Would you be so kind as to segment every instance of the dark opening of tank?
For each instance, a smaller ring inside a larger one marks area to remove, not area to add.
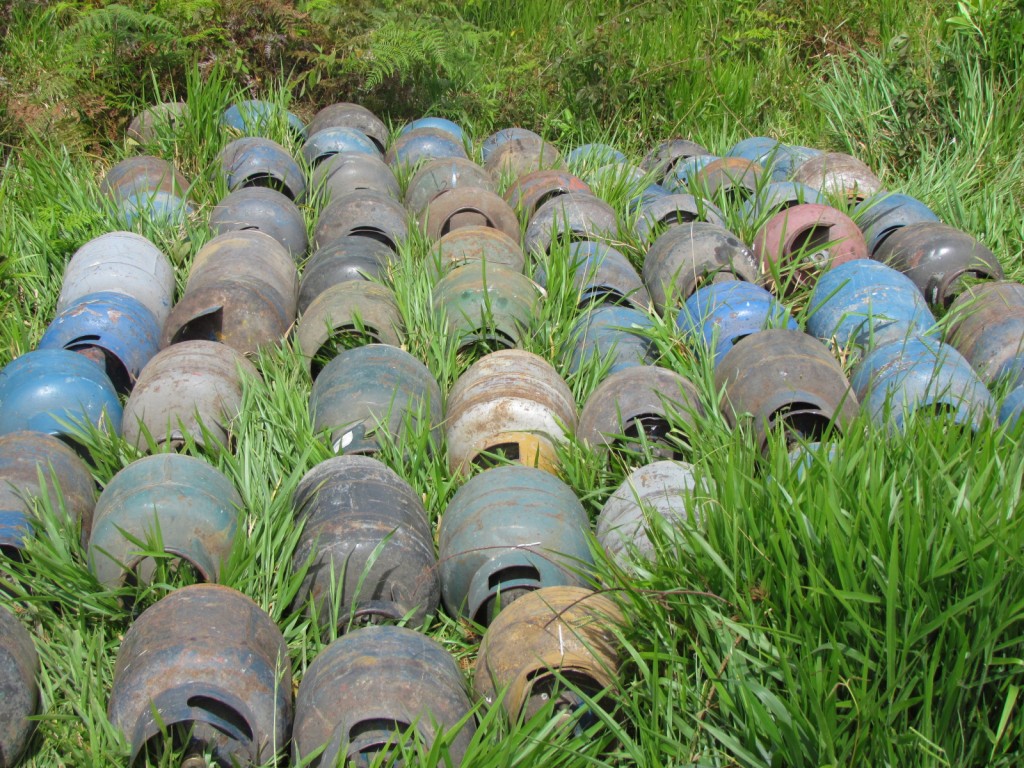
[[[353,349],[373,343],[383,343],[379,332],[376,328],[359,323],[351,323],[336,327],[325,342],[319,347],[312,357],[310,369],[313,381],[317,378],[322,369],[342,351]]]
[[[282,193],[291,200],[295,198],[288,185],[280,178],[269,173],[255,173],[245,177],[242,181],[242,187],[260,187],[272,189]]]
[[[76,352],[102,365],[109,379],[119,394],[129,394],[133,385],[132,377],[123,362],[112,352],[95,344],[99,340],[98,336],[90,335],[77,338],[65,345],[65,349]]]
[[[646,444],[657,458],[679,460],[684,459],[689,447],[683,434],[674,429],[664,414],[650,413],[638,415],[628,420],[624,425],[622,437],[616,441],[616,448],[641,452]]]
[[[491,219],[478,210],[466,208],[452,213],[444,222],[440,230],[440,235],[443,236],[461,228],[473,226],[478,226],[494,228],[494,223]]]
[[[362,237],[374,240],[385,245],[390,249],[397,252],[397,245],[381,228],[366,226],[357,226],[345,233],[350,236]]]
[[[195,317],[182,325],[172,338],[171,344],[194,340],[211,341],[221,341],[223,335],[224,307],[217,307]]]
[[[409,730],[410,724],[402,720],[385,718],[375,718],[362,721],[353,726],[349,732],[349,742],[348,759],[359,768],[364,768],[372,764],[382,753],[389,755],[396,750],[395,742],[401,735]],[[403,765],[399,761],[392,762],[385,758],[378,764]]]
[[[788,448],[807,442],[820,442],[827,436],[832,427],[832,420],[814,404],[810,403],[797,402],[788,404],[778,409],[772,413],[768,420],[769,429],[783,428]]]
[[[563,670],[558,676],[546,668],[542,668],[527,675],[529,695],[523,705],[522,712],[524,720],[529,720],[544,708],[550,701],[554,701],[553,718],[562,719],[577,716],[573,730],[579,735],[597,722],[597,715],[590,710],[584,697],[594,698],[603,689],[593,678],[583,672],[572,670]]]
[[[520,452],[520,445],[514,441],[507,443],[500,443],[490,446],[476,455],[471,462],[474,466],[486,469],[504,464],[517,462],[521,459]]]
[[[789,254],[801,256],[803,261],[815,264],[821,264],[827,261],[829,257],[827,246],[833,240],[832,233],[832,227],[822,224],[808,227],[796,233],[790,240]]]
[[[488,577],[488,588],[490,595],[479,607],[473,617],[474,622],[487,627],[502,609],[529,592],[541,587],[541,579],[539,571],[529,564],[521,564],[499,570]]]

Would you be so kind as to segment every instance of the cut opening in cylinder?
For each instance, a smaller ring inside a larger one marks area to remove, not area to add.
[[[109,379],[119,394],[129,394],[132,388],[132,378],[127,368],[120,358],[112,352],[96,344],[100,340],[98,336],[90,335],[77,338],[65,345],[65,349],[75,352],[102,365]]]
[[[349,731],[349,740],[350,746],[346,757],[359,768],[367,768],[383,753],[388,755],[396,750],[395,739],[410,729],[410,723],[398,719],[384,718],[375,718],[361,721],[353,726]],[[391,763],[398,766],[402,763]]]
[[[383,343],[380,333],[376,328],[362,324],[351,323],[335,327],[329,337],[317,350],[312,357],[310,366],[311,376],[314,381],[325,366],[342,352],[371,344],[378,344]]]
[[[385,245],[393,251],[397,251],[397,245],[393,239],[385,232],[380,228],[369,226],[358,226],[351,229],[346,233],[350,236],[362,237],[374,240]]]
[[[521,710],[525,721],[535,716],[549,701],[554,700],[554,718],[564,718],[572,715],[579,710],[587,707],[584,695],[592,698],[601,692],[602,686],[592,677],[584,672],[576,670],[562,670],[559,676],[545,667],[527,674],[528,693]],[[585,710],[580,716],[576,724],[577,731],[582,732],[598,721],[594,713]]]
[[[768,419],[769,429],[783,428],[788,449],[806,442],[821,442],[828,434],[832,426],[832,419],[821,411],[819,407],[812,403],[797,402],[788,404],[774,411]]]
[[[223,336],[224,307],[218,307],[193,318],[180,327],[173,337],[171,343],[175,344],[187,341],[221,341]]]
[[[824,224],[816,224],[801,230],[791,237],[788,251],[790,255],[802,255],[802,261],[814,264],[821,264],[827,262],[830,256],[828,244],[833,241],[831,226]]]
[[[245,176],[241,181],[241,187],[259,187],[273,189],[283,194],[291,200],[294,200],[294,196],[291,190],[284,180],[277,176],[266,172],[261,172]]]
[[[648,413],[635,416],[626,421],[624,425],[622,438],[616,441],[616,447],[637,452],[641,451],[644,444],[650,447],[653,454],[659,458],[675,460],[684,460],[689,445],[681,441],[682,435],[676,431],[674,435],[672,425],[664,414],[654,413]]]
[[[471,461],[472,466],[487,469],[504,464],[518,462],[521,458],[520,446],[518,442],[499,443],[489,446],[484,450],[476,454]]]

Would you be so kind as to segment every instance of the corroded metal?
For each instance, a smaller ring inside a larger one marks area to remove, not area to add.
[[[296,262],[301,262],[305,257],[309,245],[305,221],[297,205],[284,194],[275,189],[264,187],[243,187],[227,195],[214,208],[210,216],[210,228],[218,235],[240,231],[260,231],[274,238],[290,253]]]
[[[577,420],[576,405],[571,391],[552,366],[538,355],[521,350],[499,350],[484,356],[459,377],[449,393],[446,420],[449,467],[453,474],[467,476],[474,464],[487,463],[489,454],[556,473],[558,462],[555,446],[575,431]]]
[[[148,155],[140,155],[127,158],[111,167],[100,182],[99,189],[101,193],[116,200],[125,199],[132,195],[160,192],[184,198],[190,187],[188,179],[177,170],[172,163],[162,158]]]
[[[816,203],[805,203],[788,207],[776,214],[763,225],[754,237],[753,250],[764,272],[777,277],[777,281],[789,288],[811,283],[823,272],[852,260],[868,258],[867,247],[860,229],[849,216],[830,206]]]
[[[453,230],[439,239],[428,257],[429,265],[437,275],[442,276],[454,268],[472,263],[481,263],[506,267],[521,274],[525,268],[525,256],[517,238],[513,238],[494,228],[485,226],[469,226]]]
[[[630,367],[651,364],[658,353],[648,333],[655,325],[649,313],[632,307],[603,304],[599,304],[585,310],[574,324],[569,337],[573,341],[569,356],[568,373],[576,373],[582,366],[592,363],[603,371],[607,365],[607,374],[613,374]]]
[[[576,434],[579,439],[597,449],[641,453],[644,445],[649,446],[653,455],[660,458],[678,458],[697,438],[697,421],[705,412],[697,389],[686,377],[672,370],[653,365],[628,367],[607,377],[594,390],[583,406]]]
[[[404,168],[413,169],[421,163],[441,158],[466,158],[467,154],[461,139],[457,139],[447,131],[435,128],[424,127],[412,130],[397,137],[385,154],[385,162],[393,169]]]
[[[36,432],[20,431],[0,436],[0,550],[21,550],[24,539],[32,534],[33,502],[35,498],[44,498],[47,504],[57,515],[67,517],[81,533],[80,539],[83,543],[88,540],[95,503],[95,484],[88,466],[66,443],[52,436]]]
[[[503,144],[512,140],[522,140],[528,142],[541,142],[542,138],[531,130],[519,127],[508,127],[494,132],[484,139],[480,147],[482,160],[486,164],[493,153]]]
[[[442,598],[449,614],[487,625],[506,607],[527,592],[549,586],[586,586],[585,572],[593,563],[587,540],[590,525],[586,512],[570,487],[548,472],[526,466],[502,466],[489,469],[473,477],[458,490],[447,506],[439,524],[438,535]]]
[[[314,169],[310,186],[312,190],[320,192],[327,202],[335,198],[361,191],[369,191],[384,195],[397,201],[401,198],[399,184],[390,167],[379,158],[362,153],[342,152],[327,158]]]
[[[964,356],[986,384],[1024,379],[1024,284],[1007,281],[1000,281],[971,286],[951,305],[948,315],[953,320],[945,337]]]
[[[322,632],[333,622],[342,630],[352,621],[359,623],[410,618],[411,626],[419,626],[439,603],[440,587],[431,529],[419,494],[403,479],[378,460],[367,456],[350,455],[331,458],[315,466],[302,478],[292,500],[302,533],[293,559],[295,569],[310,564],[295,600],[300,607],[309,602],[316,612],[318,624]]]
[[[242,355],[227,345],[208,341],[188,341],[173,345],[157,354],[144,368],[125,406],[123,435],[127,443],[147,451],[149,438],[158,446],[167,442],[180,447],[185,443],[186,436],[200,445],[205,444],[207,435],[220,445],[228,446],[231,423],[238,415],[241,404],[243,376],[260,378],[256,368]]]
[[[345,764],[368,765],[381,753],[387,753],[401,734],[414,728],[428,750],[440,734],[446,733],[463,723],[448,745],[446,753],[453,768],[460,766],[474,733],[474,719],[468,716],[471,708],[462,673],[451,656],[441,645],[420,633],[402,627],[380,626],[357,629],[332,643],[315,658],[303,678],[297,695],[293,748],[296,763],[323,746],[324,750],[317,763],[324,766]]]
[[[56,306],[56,312],[61,313],[86,295],[110,291],[127,295],[141,302],[153,315],[161,326],[169,314],[173,301],[175,285],[174,269],[168,257],[148,239],[132,232],[116,231],[102,235],[87,242],[76,251],[65,268],[64,279]]]
[[[967,279],[999,280],[1005,276],[998,260],[989,248],[972,236],[951,226],[935,222],[922,222],[902,227],[891,233],[878,247],[873,257],[905,273],[923,293],[929,305],[933,307],[947,307],[963,291]]]
[[[404,350],[385,344],[371,344],[344,351],[324,366],[315,379],[309,402],[310,416],[315,433],[330,429],[329,438],[334,451],[349,454],[374,454],[382,449],[381,433],[385,433],[399,446],[419,446],[417,436],[423,425],[429,430],[426,447],[430,452],[439,449],[442,440],[443,397],[435,378],[423,363]]]
[[[503,691],[502,705],[513,720],[531,717],[551,699],[556,699],[556,712],[574,711],[587,705],[577,693],[561,682],[567,681],[589,696],[617,687],[619,662],[617,630],[625,620],[615,604],[605,596],[581,587],[550,587],[526,594],[502,611],[489,627],[482,641],[474,674],[474,691],[490,704],[495,704]]]
[[[656,182],[661,183],[670,175],[677,163],[694,156],[709,155],[709,151],[701,145],[687,139],[674,138],[662,142],[655,146],[641,161],[640,167],[646,171],[654,172]]]
[[[715,388],[724,392],[723,412],[731,426],[738,426],[750,416],[756,444],[765,450],[771,432],[781,430],[788,441],[819,439],[832,429],[843,432],[858,412],[858,400],[837,361],[817,339],[799,331],[784,329],[769,329],[749,335],[736,343],[715,370]]]
[[[746,223],[759,227],[778,212],[805,203],[818,203],[825,204],[829,201],[820,191],[798,182],[790,181],[773,181],[761,186],[758,191],[744,202],[740,209]]]
[[[173,135],[180,124],[188,114],[187,104],[183,102],[165,102],[155,104],[135,116],[129,125],[126,132],[127,137],[141,144],[147,143],[155,140],[163,135]]]
[[[897,229],[912,224],[939,221],[938,216],[920,201],[908,195],[899,193],[880,192],[858,203],[852,214],[863,233],[868,247],[869,254],[874,255],[883,241]]]
[[[812,155],[793,169],[791,180],[803,183],[828,195],[860,201],[878,193],[882,188],[881,182],[868,166],[858,159],[848,154],[833,152]]]
[[[324,364],[336,355],[338,350],[346,345],[359,345],[374,341],[395,346],[401,346],[404,329],[404,324],[393,293],[389,288],[379,284],[361,280],[351,280],[334,285],[320,293],[310,304],[296,325],[294,332],[307,365],[315,377]]]
[[[654,240],[667,229],[680,224],[701,221],[724,226],[724,214],[718,207],[708,200],[684,193],[674,193],[661,195],[649,196],[640,203],[638,215],[634,227],[637,235],[643,241],[649,242]]]
[[[513,238],[518,238],[520,234],[520,225],[514,211],[499,195],[486,189],[467,186],[461,186],[445,191],[433,198],[423,212],[422,223],[428,237],[435,240],[462,227],[475,226],[485,226],[494,228]]]
[[[496,179],[507,178],[516,179],[532,172],[544,169],[565,169],[565,162],[557,148],[548,142],[530,137],[521,137],[508,140],[497,146],[485,161],[485,167]]]
[[[387,245],[396,252],[399,246],[408,236],[408,211],[395,199],[383,194],[366,190],[359,190],[343,196],[333,197],[330,203],[321,211],[314,234],[314,243],[318,248],[346,235],[372,238]]]
[[[495,181],[482,167],[467,158],[441,158],[426,162],[408,181],[405,196],[405,206],[414,214],[422,219],[425,209],[436,197],[449,190],[460,188],[473,188],[482,189],[492,193],[496,191]]]
[[[597,518],[596,537],[607,555],[621,568],[631,570],[631,563],[636,560],[655,561],[657,548],[649,533],[662,527],[698,529],[717,504],[712,494],[710,483],[695,476],[693,465],[668,460],[651,463],[633,470],[606,502]]]
[[[246,187],[267,187],[278,190],[294,201],[300,201],[305,197],[306,183],[302,170],[284,147],[272,140],[258,137],[244,137],[235,140],[226,145],[217,158],[223,178],[231,191]]]
[[[523,238],[524,250],[528,253],[548,253],[555,242],[608,239],[616,235],[618,230],[617,218],[614,211],[607,203],[592,195],[584,193],[567,193],[550,199],[538,208],[529,221]]]
[[[204,584],[184,587],[174,591],[143,612],[128,629],[118,653],[108,710],[111,723],[125,734],[131,746],[131,762],[145,754],[153,759],[179,739],[184,741],[187,766],[206,765],[201,756],[209,750],[217,765],[251,766],[271,761],[282,752],[290,734],[292,685],[288,651],[283,636],[269,615],[248,597],[228,587]]]
[[[31,637],[28,632],[16,617],[4,607],[0,606],[0,695],[0,766],[7,768],[15,766],[23,755],[35,723],[29,718],[36,714],[39,698],[37,678],[40,668],[38,656]]]
[[[547,169],[534,171],[518,177],[507,189],[504,199],[518,214],[524,222],[529,220],[540,206],[557,196],[570,193],[580,193],[593,194],[591,187],[580,178],[564,170]]]
[[[764,174],[763,168],[756,162],[740,157],[723,157],[709,163],[696,172],[690,180],[688,186],[691,192],[698,192],[705,198],[723,197],[729,200],[740,202],[748,199],[756,193],[761,178]]]
[[[540,299],[540,293],[536,284],[523,274],[496,264],[475,262],[454,268],[434,286],[432,303],[434,311],[443,315],[448,332],[456,340],[460,350],[507,348],[521,345]]]
[[[665,232],[651,245],[644,259],[642,276],[657,310],[663,312],[682,303],[696,290],[705,284],[737,280],[757,282],[759,275],[755,254],[732,233],[720,226],[703,222],[691,222],[673,227]]]
[[[312,300],[329,287],[350,280],[361,280],[378,281],[385,273],[389,265],[395,259],[395,253],[384,244],[369,238],[354,236],[342,236],[318,249],[303,268],[299,289],[298,310],[300,314],[305,312]]]
[[[399,137],[420,129],[429,129],[436,130],[446,133],[459,142],[463,142],[465,138],[465,134],[461,126],[454,122],[448,119],[434,116],[426,116],[414,120],[402,126],[397,135]]]
[[[88,551],[90,569],[100,583],[110,588],[116,588],[127,580],[149,584],[156,564],[147,553],[156,547],[188,564],[203,581],[216,582],[232,547],[243,501],[230,480],[221,472],[201,459],[171,453],[144,457],[128,465],[113,477],[97,500]]]
[[[41,432],[74,442],[76,429],[87,424],[115,435],[120,433],[122,418],[122,408],[115,389],[101,364],[77,353],[62,349],[37,349],[14,359],[0,370],[0,435],[23,430]]]
[[[573,242],[569,249],[569,261],[572,271],[572,280],[577,296],[577,307],[583,307],[593,302],[629,305],[644,312],[650,307],[650,297],[638,273],[624,254],[606,243],[590,241]],[[547,288],[548,277],[546,267],[542,264],[536,267],[535,278],[542,287]]]
[[[375,143],[365,134],[357,129],[336,126],[322,129],[315,134],[311,134],[302,147],[301,152],[303,158],[309,168],[314,168],[329,157],[342,152],[350,152],[361,153],[381,157],[382,153]]]
[[[594,166],[601,166],[610,164],[627,162],[627,157],[620,151],[607,143],[589,143],[575,147],[567,157],[568,164],[573,167]]]

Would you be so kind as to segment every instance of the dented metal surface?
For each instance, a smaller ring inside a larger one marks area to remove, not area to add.
[[[716,367],[739,339],[771,327],[799,330],[799,327],[786,308],[769,291],[752,283],[735,281],[704,286],[693,293],[686,301],[676,317],[676,324],[698,356],[708,353],[712,354]]]
[[[828,152],[809,156],[791,171],[791,180],[803,183],[828,195],[851,200],[862,201],[882,190],[882,185],[879,179],[867,165],[851,155],[835,152]]]
[[[397,137],[388,149],[384,157],[385,161],[392,169],[399,168],[413,169],[421,163],[440,158],[466,158],[467,156],[463,143],[447,131],[428,127],[423,127],[412,130]]]
[[[962,293],[951,306],[948,315],[953,320],[945,337],[967,360],[987,385],[1024,379],[1024,284],[1008,281],[999,281],[972,286]]]
[[[513,721],[530,717],[552,698],[556,699],[556,714],[586,706],[585,702],[559,679],[568,681],[590,696],[618,685],[619,644],[616,631],[625,619],[614,603],[605,596],[581,587],[550,587],[526,594],[503,611],[488,628],[481,644],[473,680],[474,692],[492,705],[503,691],[502,705]]]
[[[652,242],[666,230],[676,225],[699,221],[725,226],[724,213],[710,201],[684,193],[667,193],[663,195],[649,196],[641,201],[634,228],[641,241]]]
[[[736,280],[758,282],[759,274],[755,255],[736,235],[722,227],[704,222],[691,222],[673,227],[662,234],[649,248],[644,259],[642,276],[657,310],[663,312],[682,304],[695,290],[706,284]]]
[[[329,287],[350,280],[379,281],[395,258],[394,252],[384,244],[369,238],[354,236],[342,236],[319,248],[312,256],[303,268],[299,287],[298,312],[303,314],[314,299]]]
[[[892,232],[878,247],[874,257],[906,274],[917,285],[931,307],[947,307],[965,288],[965,278],[999,280],[1005,276],[998,260],[989,248],[972,236],[951,226],[935,222],[922,222],[901,227]]]
[[[988,390],[967,361],[954,347],[922,335],[899,338],[877,346],[857,364],[852,373],[851,383],[864,408],[876,424],[900,431],[914,415],[948,420],[954,424],[977,429],[996,413],[995,403]]]
[[[570,487],[548,472],[525,466],[499,466],[476,475],[456,491],[439,521],[438,536],[442,598],[450,616],[466,618],[485,626],[523,594],[546,586],[586,586],[586,573],[593,563],[587,540],[590,524],[585,510]]]
[[[206,442],[200,423],[216,443],[228,447],[231,423],[237,416],[241,405],[243,376],[259,377],[257,370],[243,355],[226,345],[209,341],[185,341],[162,350],[144,368],[125,406],[123,436],[128,443],[144,451],[148,450],[147,432],[157,446],[167,442],[179,447],[184,444],[186,435],[201,446]]]
[[[563,194],[574,193],[594,194],[592,188],[581,179],[565,170],[547,169],[534,171],[517,177],[505,192],[504,199],[520,217],[524,222],[528,221],[539,207],[553,198]]]
[[[430,239],[435,240],[462,227],[475,226],[487,226],[498,230],[512,238],[518,238],[520,234],[519,221],[510,206],[496,193],[480,188],[459,186],[445,191],[433,198],[424,211],[421,220],[427,235]]]
[[[396,252],[399,246],[408,236],[408,212],[397,200],[384,194],[366,190],[359,190],[343,196],[333,197],[328,205],[321,211],[314,234],[314,244],[319,248],[345,235],[367,237],[383,243]]]
[[[154,316],[142,303],[127,295],[110,292],[85,295],[60,313],[47,328],[38,344],[38,349],[64,349],[81,353],[103,362],[108,377],[121,394],[129,392],[142,368],[159,350],[160,326]]]
[[[295,203],[278,190],[266,187],[243,187],[227,195],[214,208],[210,216],[210,228],[218,235],[239,231],[260,231],[272,237],[285,247],[297,263],[304,259],[309,246],[306,226],[301,212]]]
[[[631,571],[633,561],[656,561],[657,548],[651,538],[650,531],[657,531],[663,527],[699,529],[717,506],[710,482],[695,476],[695,467],[689,463],[665,460],[645,465],[632,471],[605,503],[597,518],[596,537],[607,555],[621,568]],[[671,532],[663,531],[660,537],[671,537]]]
[[[370,344],[344,351],[324,366],[315,379],[309,401],[310,416],[315,433],[330,429],[330,443],[336,452],[348,454],[374,454],[382,449],[381,431],[399,446],[419,445],[418,434],[424,425],[429,431],[427,450],[434,451],[440,448],[442,439],[443,399],[439,386],[428,368],[419,360],[398,347],[382,344]]]
[[[293,755],[297,762],[324,746],[325,750],[313,765],[332,766],[341,764],[367,766],[381,753],[387,753],[401,734],[414,727],[428,750],[439,735],[450,731],[466,718],[472,707],[461,671],[449,653],[433,639],[403,627],[379,626],[360,628],[333,642],[314,659],[302,680],[296,702]],[[445,750],[454,768],[461,765],[476,727],[471,716]]]
[[[52,436],[36,432],[20,431],[0,436],[0,550],[21,550],[25,538],[32,535],[33,499],[45,498],[47,504],[57,515],[67,517],[81,533],[80,539],[83,543],[88,540],[96,498],[95,484],[88,466],[66,443]]]
[[[701,145],[688,139],[672,138],[658,144],[646,155],[640,163],[640,167],[646,171],[653,172],[657,182],[662,183],[671,173],[679,162],[694,156],[710,155],[709,151]]]
[[[445,420],[449,467],[454,475],[468,476],[474,464],[487,463],[486,453],[496,454],[513,461],[557,473],[558,462],[555,446],[575,431],[577,420],[576,404],[571,391],[552,366],[540,356],[521,350],[510,349],[490,353],[481,358],[459,377],[449,393]]]
[[[572,341],[567,368],[570,374],[577,372],[582,366],[592,364],[611,375],[630,367],[652,364],[658,352],[647,332],[653,329],[654,323],[649,313],[632,307],[606,304],[597,304],[583,311],[574,324],[569,337]]]
[[[608,376],[595,388],[583,406],[576,434],[579,440],[599,450],[610,450],[641,454],[645,444],[654,456],[660,458],[679,458],[695,443],[698,436],[696,421],[706,413],[694,383],[681,374],[663,367],[649,365],[629,367]]]
[[[754,237],[753,249],[764,273],[778,276],[777,281],[791,290],[797,286],[813,283],[820,274],[849,261],[868,258],[867,247],[860,229],[849,216],[828,205],[816,203],[803,203],[786,208],[777,213],[762,226]]]
[[[443,315],[448,332],[455,339],[461,351],[498,349],[519,346],[525,337],[540,299],[540,293],[536,284],[523,274],[496,264],[476,262],[454,268],[435,284],[432,296],[433,311]]]
[[[566,169],[566,164],[557,147],[538,138],[521,136],[506,141],[497,146],[485,161],[485,169],[497,179],[506,178],[517,179],[529,173],[545,169]]]
[[[192,766],[209,750],[217,764],[247,766],[269,762],[282,752],[290,734],[292,715],[292,682],[287,646],[272,618],[251,599],[233,589],[217,585],[195,585],[177,589],[144,611],[126,632],[117,657],[108,709],[109,721],[125,734],[131,746],[131,762],[146,754],[154,760],[166,749],[184,739],[187,765]]]
[[[306,188],[305,176],[299,166],[284,147],[272,140],[258,137],[244,137],[228,143],[220,152],[217,159],[221,173],[230,192],[246,187],[269,187],[283,193],[292,201],[301,202],[305,196]]]
[[[333,127],[345,127],[360,131],[372,140],[382,155],[384,153],[389,134],[386,124],[370,110],[361,105],[348,102],[339,102],[327,106],[318,111],[311,120],[307,128],[307,135],[312,136],[321,131]]]
[[[894,269],[871,259],[862,259],[845,263],[825,273],[819,278],[811,297],[807,322],[807,331],[822,340],[833,340],[842,347],[856,346],[862,349],[868,349],[880,343],[887,337],[932,334],[936,322],[922,294],[908,277]]]
[[[396,621],[408,616],[411,626],[418,626],[439,606],[440,586],[431,528],[420,496],[407,482],[381,462],[368,456],[350,455],[331,458],[315,466],[301,480],[292,499],[297,523],[303,528],[292,562],[296,569],[311,563],[296,597],[296,606],[313,605],[322,634],[333,622],[343,631],[351,621],[357,624]]]
[[[456,267],[474,263],[481,263],[505,267],[521,274],[525,269],[525,256],[517,238],[513,238],[494,228],[485,226],[469,226],[453,230],[439,239],[428,257],[428,265],[437,276],[443,276]]]
[[[128,465],[113,477],[97,500],[88,550],[89,569],[101,584],[113,589],[128,581],[140,584],[149,584],[156,564],[145,554],[158,549],[189,565],[203,582],[216,582],[232,548],[243,502],[231,481],[221,472],[203,460],[184,455],[172,453],[144,457]]]
[[[524,249],[527,253],[548,253],[555,242],[573,242],[583,240],[599,240],[613,237],[619,232],[615,211],[607,203],[592,195],[584,193],[567,193],[550,199],[538,208],[530,219],[523,237]]]
[[[738,341],[715,369],[715,386],[718,391],[724,390],[723,413],[734,428],[750,417],[756,443],[762,450],[766,449],[770,433],[780,429],[788,442],[819,439],[831,430],[844,431],[858,412],[858,400],[838,363],[820,341],[797,330],[769,329],[752,334]]]
[[[23,430],[40,432],[74,442],[74,432],[84,424],[90,424],[113,435],[121,433],[122,408],[115,389],[102,365],[82,355],[63,349],[37,349],[17,357],[0,370],[0,435]]]
[[[28,719],[36,714],[39,701],[39,693],[37,679],[40,667],[38,656],[31,636],[15,615],[0,605],[0,768],[13,768],[22,757],[34,727],[34,722]]]
[[[422,220],[426,208],[436,197],[449,190],[460,188],[473,188],[482,189],[494,194],[497,185],[491,175],[480,166],[467,158],[441,158],[429,161],[419,168],[408,181],[404,200],[406,208]]]
[[[344,347],[375,342],[397,346],[401,345],[404,332],[404,323],[393,292],[385,286],[362,280],[351,280],[331,286],[322,292],[312,301],[295,326],[294,333],[308,367],[315,377],[320,369]]]
[[[85,243],[74,253],[65,269],[62,287],[57,300],[56,313],[62,312],[82,298],[90,294],[105,292],[114,292],[131,296],[145,306],[162,326],[170,311],[174,297],[175,283],[174,269],[168,257],[147,238],[132,232],[117,231],[104,234]]]
[[[335,198],[361,191],[370,191],[389,197],[397,201],[401,199],[399,184],[392,170],[382,159],[370,155],[359,153],[343,152],[331,156],[316,166],[312,174],[311,189],[320,192],[328,203]]]

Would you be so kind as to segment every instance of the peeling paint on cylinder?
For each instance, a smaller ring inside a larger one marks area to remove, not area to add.
[[[494,228],[513,238],[519,237],[520,233],[519,223],[513,210],[499,195],[486,189],[467,186],[460,186],[443,192],[431,200],[423,213],[421,222],[428,238],[435,241],[445,235],[462,227],[475,226],[484,226]]]
[[[460,350],[468,351],[472,348],[483,348],[489,350],[519,346],[525,338],[540,298],[540,293],[535,283],[523,274],[497,265],[476,262],[453,269],[434,286],[432,303],[434,311],[444,315],[448,332],[456,340]]]
[[[833,152],[811,155],[792,170],[791,180],[803,183],[828,195],[860,201],[872,196],[882,190],[881,182],[868,166],[858,159],[848,154]]]
[[[517,238],[513,238],[494,228],[483,226],[469,226],[454,230],[440,238],[434,246],[429,257],[430,266],[438,277],[442,277],[454,268],[472,263],[478,263],[506,267],[521,274],[525,269],[525,256]]]
[[[302,158],[311,169],[315,167],[325,160],[334,155],[343,152],[361,153],[380,157],[384,155],[374,142],[364,133],[356,129],[338,126],[324,128],[309,136],[301,149]]]
[[[519,127],[508,127],[494,132],[484,139],[480,147],[482,160],[486,165],[493,153],[506,143],[513,140],[517,140],[540,143],[544,140],[537,134],[531,130]]]
[[[691,194],[677,193],[650,198],[641,202],[639,212],[634,228],[639,238],[645,242],[651,242],[667,230],[678,225],[698,221],[724,226],[725,220],[723,212],[709,200],[698,198]]]
[[[298,310],[300,314],[304,313],[314,299],[327,288],[351,280],[363,280],[378,282],[395,258],[395,253],[384,244],[369,238],[354,236],[342,236],[317,250],[303,268],[299,287]]]
[[[472,707],[465,689],[465,680],[454,660],[440,644],[421,634],[403,627],[379,626],[359,628],[328,645],[313,661],[302,680],[296,702],[293,753],[296,763],[321,747],[326,748],[314,765],[333,766],[349,760],[358,765],[367,765],[382,752],[388,752],[402,732],[415,728],[428,750],[439,735],[448,732],[465,719]],[[452,739],[447,753],[453,767],[460,766],[476,729],[472,716]]]
[[[250,186],[240,188],[224,197],[214,208],[210,216],[210,227],[218,236],[232,232],[256,230],[270,236],[288,251],[295,262],[300,262],[304,259],[309,246],[306,226],[301,212],[296,204],[280,191],[271,188]]]
[[[496,179],[507,178],[516,179],[535,171],[547,169],[566,169],[566,164],[557,147],[538,138],[520,136],[508,140],[498,145],[485,161],[485,169]]]
[[[648,311],[650,307],[650,297],[638,273],[625,255],[606,243],[589,241],[571,243],[568,254],[572,271],[572,280],[577,293],[577,307],[582,308],[594,302],[631,306],[640,311]],[[547,288],[547,272],[543,264],[538,264],[535,270],[535,278],[542,287]]]
[[[665,179],[671,174],[677,163],[694,156],[710,155],[709,151],[701,145],[687,139],[674,138],[662,142],[655,146],[642,160],[640,166],[644,171],[654,172],[655,180],[659,183],[664,183]]]
[[[606,304],[598,304],[584,311],[574,324],[569,337],[572,341],[567,369],[571,375],[596,358],[595,365],[601,368],[608,364],[607,373],[613,374],[630,367],[652,364],[657,354],[652,339],[644,333],[654,328],[654,321],[648,313],[631,307]]]
[[[252,600],[234,589],[217,585],[195,585],[177,589],[144,611],[127,631],[117,657],[108,711],[110,722],[124,733],[131,745],[131,762],[150,750],[158,754],[165,745],[163,733],[181,736],[190,734],[187,752],[196,754],[210,750],[218,764],[248,766],[271,761],[283,751],[290,734],[292,714],[292,683],[288,651],[284,638],[271,617]]]
[[[412,130],[397,137],[385,154],[385,162],[393,169],[401,168],[414,169],[422,162],[443,158],[468,158],[461,140],[456,138],[448,131],[427,127]]]

